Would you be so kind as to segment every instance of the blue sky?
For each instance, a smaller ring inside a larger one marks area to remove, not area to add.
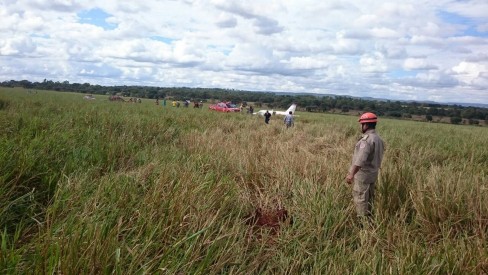
[[[151,36],[150,38],[154,40],[163,42],[167,44],[171,44],[172,40],[173,41],[175,40],[170,38],[159,36]]]
[[[107,19],[112,16],[99,8],[95,8],[93,9],[80,11],[77,15],[79,18],[79,23],[91,24],[102,28],[105,30],[112,30],[116,28],[116,25],[111,23],[107,22]]]
[[[438,14],[439,18],[443,20],[446,24],[454,24],[459,25],[461,29],[459,34],[456,36],[465,36],[484,37],[488,37],[488,30],[484,29],[485,30],[478,30],[478,20],[464,16],[454,13],[444,11],[440,11]]]
[[[488,104],[488,1],[482,0],[413,0],[409,1],[297,0],[244,1],[232,0],[101,1],[28,0],[0,2],[0,81],[15,79],[64,81],[105,85],[126,85],[211,87],[259,91],[326,93],[410,100],[432,100],[444,102],[475,102]]]

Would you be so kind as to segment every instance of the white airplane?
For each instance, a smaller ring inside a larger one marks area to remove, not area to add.
[[[261,110],[252,114],[256,114],[264,116],[264,115],[266,112],[267,111],[273,115],[283,115],[283,116],[287,115],[291,111],[294,116],[297,105],[296,104],[292,104],[286,111],[282,111],[266,110]]]

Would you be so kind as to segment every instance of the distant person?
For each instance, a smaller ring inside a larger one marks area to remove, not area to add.
[[[159,99],[157,97],[155,102],[157,106],[158,104],[159,106]]]
[[[180,102],[178,100],[176,103],[176,107],[179,108],[180,106]]]
[[[249,113],[252,114],[253,114],[253,112],[254,110],[252,105],[250,105],[249,109]]]
[[[360,116],[359,122],[361,125],[361,130],[363,134],[361,138],[357,143],[355,147],[352,163],[346,178],[346,182],[350,184],[354,182],[353,189],[353,198],[357,214],[359,218],[367,218],[371,217],[372,211],[372,205],[374,197],[375,185],[383,157],[384,149],[384,143],[380,136],[375,131],[377,120],[377,116],[373,113],[367,112]]]
[[[292,111],[289,111],[289,114],[286,115],[284,119],[284,124],[285,124],[287,128],[289,128],[293,126],[294,126],[294,122],[293,113]]]
[[[271,113],[269,113],[268,109],[264,115],[265,119],[265,123],[268,124],[269,124],[269,123],[271,117]]]

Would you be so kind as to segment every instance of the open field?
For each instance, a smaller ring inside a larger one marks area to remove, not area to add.
[[[82,100],[83,95],[40,91],[34,94],[21,89],[0,88],[0,273],[82,274],[87,273],[148,274],[276,273],[337,274],[350,273],[437,274],[478,274],[488,272],[488,128],[381,119],[377,130],[386,143],[387,148],[377,189],[374,223],[370,228],[360,229],[355,222],[350,188],[344,181],[352,156],[353,148],[360,133],[356,116],[300,113],[292,129],[284,129],[280,119],[271,118],[271,125],[265,125],[262,118],[249,115],[217,113],[204,109],[161,107],[146,99],[140,104],[110,102],[101,96],[92,101]],[[270,226],[251,226],[248,218],[259,208],[266,212],[280,208],[287,209],[288,219]]]

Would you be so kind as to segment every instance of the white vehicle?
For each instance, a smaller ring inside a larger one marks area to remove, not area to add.
[[[252,114],[256,114],[264,116],[264,114],[268,111],[274,116],[275,115],[279,115],[286,116],[291,111],[294,116],[297,105],[296,104],[292,104],[286,111],[280,111],[268,110],[261,110]]]

